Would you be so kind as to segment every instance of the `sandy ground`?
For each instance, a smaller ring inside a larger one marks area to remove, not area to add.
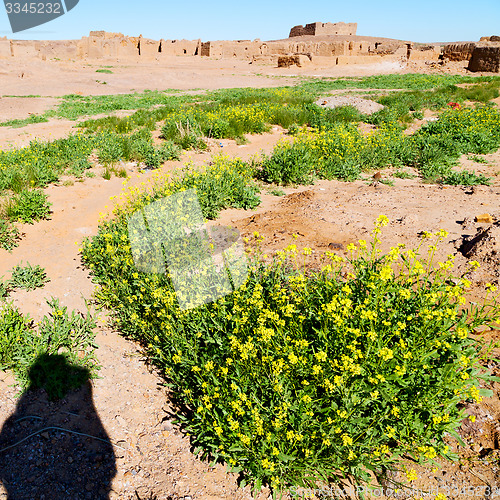
[[[101,311],[97,338],[100,378],[92,382],[92,393],[87,387],[56,404],[47,401],[40,391],[21,402],[11,374],[0,372],[0,429],[12,415],[8,430],[15,433],[19,422],[24,422],[20,437],[50,425],[107,437],[113,446],[100,445],[90,438],[73,441],[62,431],[42,432],[2,457],[32,486],[50,481],[45,474],[55,463],[69,479],[73,473],[72,464],[83,458],[93,457],[77,483],[81,493],[66,498],[173,499],[251,499],[250,489],[239,489],[236,475],[227,474],[222,466],[213,467],[193,456],[188,438],[180,434],[172,423],[167,392],[157,374],[146,363],[139,347],[105,325],[105,313]],[[417,179],[392,179],[389,169],[382,172],[383,178],[394,180],[394,186],[371,182],[371,177],[351,183],[321,181],[312,186],[284,189],[285,196],[274,196],[262,190],[262,204],[254,211],[226,210],[214,224],[235,226],[246,236],[257,230],[265,236],[264,249],[272,251],[290,244],[293,234],[298,234],[297,245],[311,247],[316,255],[325,250],[343,251],[348,243],[367,237],[378,214],[386,214],[391,221],[384,234],[384,248],[399,242],[414,246],[421,230],[446,229],[449,233],[439,255],[455,254],[459,270],[468,260],[460,251],[465,240],[483,228],[493,231],[493,242],[478,253],[486,265],[475,277],[475,285],[499,279],[494,252],[500,248],[500,228],[498,223],[485,225],[474,222],[476,216],[487,212],[500,222],[500,153],[485,156],[489,164],[478,164],[462,157],[462,165],[494,177],[493,186],[469,188],[423,184]],[[55,296],[71,309],[85,310],[85,302],[90,300],[95,287],[81,264],[77,246],[84,237],[96,234],[100,215],[111,210],[110,198],[120,193],[123,179],[114,177],[105,182],[98,167],[94,168],[97,176],[71,185],[51,185],[46,191],[53,206],[50,220],[20,227],[25,237],[11,254],[0,249],[0,276],[8,277],[8,270],[22,261],[44,266],[51,281],[42,290],[12,293],[14,304],[37,320],[48,310],[44,298]],[[50,62],[45,70],[40,65],[29,63],[22,79],[23,65],[0,66],[8,74],[2,84],[2,94],[57,96],[72,92],[95,94],[151,89],[206,87],[280,85],[293,79],[276,79],[277,68],[256,67],[240,61],[206,61],[206,65],[190,66],[187,59],[176,58],[170,70],[153,65],[145,72],[133,66],[114,68],[115,75],[95,74],[96,67]],[[471,459],[461,466],[446,464],[436,473],[423,472],[418,486],[443,488],[447,485],[500,486],[497,464],[500,445],[496,436],[500,413],[497,383],[495,397],[471,408],[478,416],[475,427],[464,424],[461,434],[471,439],[463,453]],[[211,154],[219,152],[246,158],[261,151],[270,152],[284,131],[274,127],[272,133],[252,137],[247,145],[239,146],[225,139],[210,152],[185,154],[182,160],[199,164],[210,159]],[[16,129],[0,128],[0,147],[25,144],[34,138],[48,139],[68,135],[74,123],[59,120]],[[43,111],[54,105],[56,100],[36,98],[13,100],[0,97],[0,120],[25,117],[26,113]],[[150,173],[137,174],[137,165],[125,164],[132,184],[142,182]],[[371,69],[343,67],[361,75]],[[96,84],[95,79],[109,79],[108,85]],[[175,168],[179,162],[170,162],[163,168]],[[0,500],[7,496],[0,485]],[[486,332],[485,336],[496,337],[496,332]],[[494,362],[490,367],[494,372],[499,368]]]

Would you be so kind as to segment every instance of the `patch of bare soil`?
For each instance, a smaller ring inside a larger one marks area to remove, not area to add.
[[[352,106],[357,109],[360,113],[368,115],[372,114],[383,109],[384,106],[374,101],[351,95],[336,95],[338,96],[327,97],[323,97],[317,100],[316,104],[323,107],[334,108],[344,106]]]
[[[31,115],[39,115],[47,111],[54,109],[60,100],[54,98],[40,97],[25,97],[21,98],[9,96],[0,96],[0,122],[2,122],[14,119],[23,119],[28,117]]]

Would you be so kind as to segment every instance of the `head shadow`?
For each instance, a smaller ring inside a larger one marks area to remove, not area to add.
[[[35,498],[107,499],[111,490],[111,483],[116,473],[116,460],[113,447],[94,405],[90,371],[85,368],[71,364],[63,354],[45,354],[38,355],[28,370],[29,385],[17,402],[15,410],[3,424],[0,433],[0,483],[6,492],[8,500]]]

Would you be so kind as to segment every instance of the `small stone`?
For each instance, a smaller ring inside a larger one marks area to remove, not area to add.
[[[72,464],[74,460],[73,457],[68,457],[67,462],[71,464],[71,462]]]
[[[46,430],[45,432],[43,432],[40,434],[43,438],[48,440],[49,438],[49,434]]]
[[[344,248],[343,244],[339,243],[336,243],[332,242],[328,244],[328,248],[332,249],[333,250],[343,250]]]
[[[161,429],[164,431],[171,431],[173,428],[173,424],[169,421],[164,421],[162,424]]]
[[[120,426],[124,428],[127,427],[127,424],[124,418],[119,415],[118,414],[115,418],[117,422]]]
[[[484,214],[483,214],[476,216],[476,222],[479,223],[488,223],[490,224],[494,222],[494,221],[491,215],[487,213],[486,213]]]

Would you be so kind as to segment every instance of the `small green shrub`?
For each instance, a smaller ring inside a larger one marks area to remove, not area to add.
[[[401,169],[396,169],[392,174],[394,177],[402,179],[412,179],[416,177],[415,175],[405,170]]]
[[[9,304],[5,305],[0,305],[0,369],[4,370],[12,367],[15,363],[17,349],[20,344],[26,342],[26,333],[30,326],[29,318],[25,318],[18,310]]]
[[[274,196],[284,196],[286,194],[283,190],[279,189],[271,189],[273,190],[269,190],[268,193]]]
[[[9,292],[9,288],[8,283],[3,281],[3,277],[0,277],[0,301],[4,300],[8,295]]]
[[[18,229],[6,220],[0,217],[0,249],[3,249],[9,251],[18,246],[18,242],[21,237]]]
[[[261,170],[259,176],[266,182],[282,185],[295,184],[310,184],[313,180],[313,173],[315,168],[313,155],[310,149],[307,145],[299,143],[293,144],[286,142],[281,142],[275,148],[270,156],[263,156]]]
[[[441,180],[441,184],[456,185],[462,185],[466,186],[475,185],[491,185],[491,178],[485,176],[481,174],[477,174],[466,170],[461,170],[460,172],[452,171],[443,176]]]
[[[47,277],[45,269],[38,265],[33,266],[29,263],[23,267],[21,262],[21,264],[15,266],[11,271],[11,278],[8,283],[11,287],[29,290],[33,290],[42,287],[51,280]]]
[[[5,209],[6,216],[9,220],[27,223],[31,224],[43,219],[47,219],[50,213],[50,209],[51,203],[48,202],[48,197],[42,190],[38,189],[31,190],[25,189],[19,193],[14,195],[8,202]]]
[[[85,315],[73,311],[69,314],[66,307],[61,306],[56,298],[46,301],[50,308],[50,313],[42,318],[36,329],[29,317],[25,317],[11,304],[0,305],[0,370],[12,369],[23,390],[29,387],[44,387],[50,399],[60,399],[68,390],[76,388],[86,381],[88,376],[95,377],[98,369],[97,361],[94,355],[95,346],[94,341],[95,335],[93,330],[97,324],[89,313]],[[68,365],[79,369],[68,371]]]
[[[488,161],[483,157],[476,155],[471,155],[466,158],[470,161],[473,161],[477,163],[484,164],[488,164]]]
[[[174,142],[169,140],[163,143],[160,147],[156,147],[152,144],[147,143],[142,145],[138,153],[139,159],[144,162],[147,167],[154,169],[158,168],[166,161],[179,159],[180,155],[180,148]]]
[[[108,69],[97,69],[96,72],[99,73],[111,74],[114,72]]]
[[[195,119],[189,117],[183,120],[176,121],[176,117],[170,117],[165,123],[162,129],[162,137],[165,139],[170,140],[179,145],[183,149],[206,149],[206,144],[202,137],[203,137],[202,129]]]
[[[105,134],[99,146],[98,151],[98,157],[100,162],[104,165],[110,165],[115,163],[124,158],[124,141],[120,135]]]

